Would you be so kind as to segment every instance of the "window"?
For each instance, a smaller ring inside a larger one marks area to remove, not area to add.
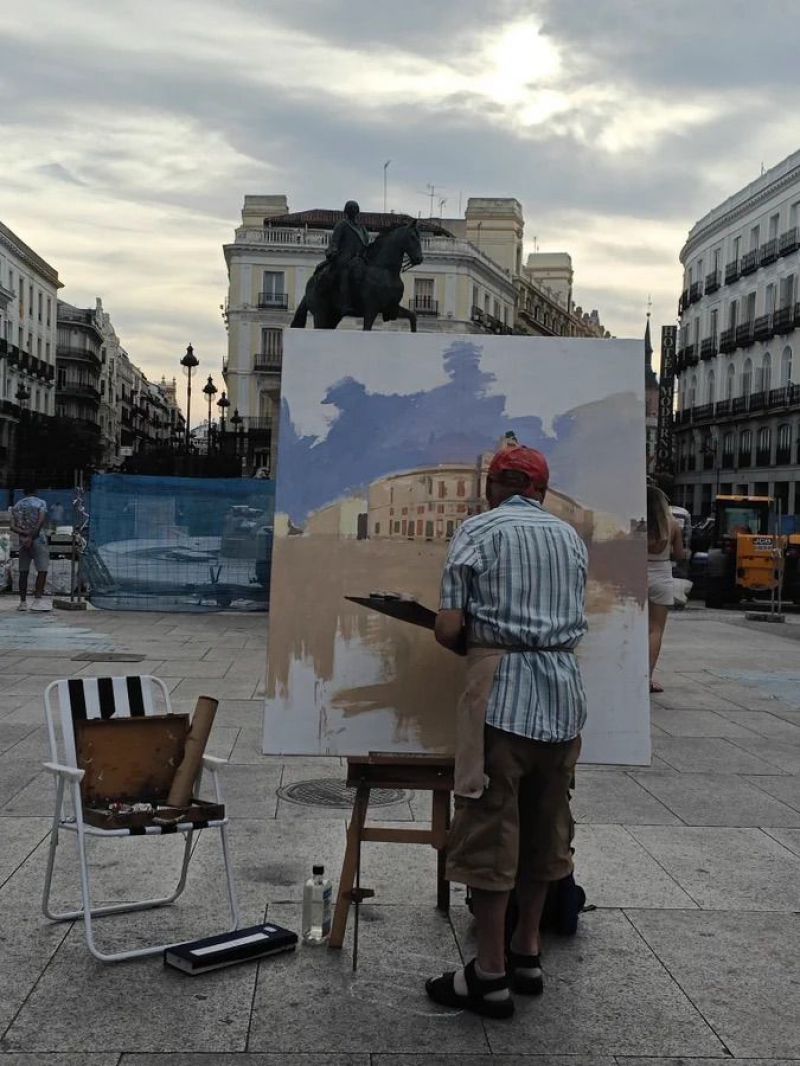
[[[267,306],[274,305],[283,306],[284,300],[284,276],[283,272],[268,271],[263,271],[262,302]]]
[[[750,465],[752,456],[752,431],[748,429],[741,432],[739,440],[739,466]]]
[[[790,274],[780,280],[780,308],[786,308],[792,306],[794,299],[795,279],[793,274]]]
[[[776,290],[774,284],[770,283],[766,288],[765,293],[765,301],[764,310],[765,314],[770,315],[775,311],[775,304]]]
[[[430,311],[434,309],[434,280],[430,278],[415,277],[414,282],[414,306],[416,310]]]
[[[697,376],[692,374],[688,394],[688,407],[692,408],[696,405],[697,383]]]
[[[51,299],[48,295],[46,302],[46,324],[49,328],[51,324]]]
[[[721,254],[721,248],[718,248],[713,251],[713,269],[715,273],[720,270]]]
[[[730,304],[728,310],[728,328],[731,330],[735,330],[737,322],[737,303],[734,299]]]
[[[693,328],[693,342],[697,353],[697,348],[699,347],[700,333],[700,321],[699,317],[694,319]]]
[[[761,380],[760,385],[761,390],[765,392],[769,391],[771,387],[771,356],[767,351],[763,357],[760,375]]]
[[[785,386],[791,383],[792,375],[792,349],[788,345],[783,351],[781,361],[781,385]]]
[[[49,363],[50,361],[50,341],[45,342],[45,361]]]
[[[790,461],[791,457],[792,428],[790,424],[783,423],[778,427],[777,442],[777,452],[776,461],[779,463],[786,463]]]
[[[747,295],[744,313],[743,324],[747,323],[752,324],[755,318],[756,292],[754,291]]]
[[[459,479],[457,483],[457,490],[456,494],[458,497],[462,497],[466,496],[466,485],[465,480]]]
[[[718,325],[718,309],[714,308],[710,313],[710,337],[716,341]]]
[[[739,259],[741,254],[741,236],[736,236],[733,241],[733,260],[735,261]]]
[[[34,292],[33,285],[29,284],[28,314],[29,317],[33,317],[34,296]]]
[[[473,285],[472,292],[472,303],[473,307],[478,308],[479,306],[479,289],[477,285]]]
[[[778,235],[779,221],[779,214],[777,213],[771,216],[769,220],[769,240],[775,239]]]
[[[261,333],[261,351],[260,355],[277,360],[282,357],[282,346],[283,332],[281,329],[269,328],[262,328]]]
[[[768,466],[771,461],[771,429],[768,427],[762,427],[758,430],[757,437],[757,448],[756,461],[758,466]]]
[[[722,461],[724,466],[731,466],[733,463],[734,449],[734,434],[731,430],[723,435],[722,450]]]
[[[760,237],[760,226],[757,225],[751,228],[750,237],[750,250],[753,251],[758,249]]]
[[[494,301],[494,317],[499,320],[501,315],[500,308],[500,303],[496,298]]]
[[[42,320],[43,304],[43,295],[41,291],[39,291],[37,299],[37,313],[38,321],[41,322]]]
[[[489,294],[485,294],[484,299],[484,311],[486,314],[490,314],[491,306],[491,298]]]
[[[447,494],[446,487],[446,483],[443,481],[438,481],[438,497],[441,499],[446,498]]]
[[[715,375],[713,370],[711,370],[708,375],[707,382],[707,390],[706,403],[711,404],[715,403]]]
[[[741,395],[744,397],[749,398],[752,391],[752,360],[748,357],[744,364],[741,381]]]
[[[37,337],[36,344],[36,350],[37,358],[41,359],[42,349],[42,343],[41,338]]]

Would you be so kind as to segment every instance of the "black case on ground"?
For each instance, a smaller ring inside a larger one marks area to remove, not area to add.
[[[240,962],[253,960],[277,953],[294,950],[298,941],[297,933],[268,922],[263,924],[171,946],[164,950],[164,964],[190,974],[199,974]]]

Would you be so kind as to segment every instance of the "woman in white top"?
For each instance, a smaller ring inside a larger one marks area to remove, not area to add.
[[[652,484],[647,487],[648,572],[650,692],[663,692],[663,687],[653,681],[653,674],[660,652],[669,609],[674,604],[674,591],[672,569],[672,560],[683,560],[685,556],[681,527],[670,512],[668,500],[662,491]]]

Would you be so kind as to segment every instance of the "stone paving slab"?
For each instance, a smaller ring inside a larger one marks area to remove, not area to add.
[[[742,741],[740,746],[725,738],[691,737],[654,737],[653,752],[680,773],[693,773],[766,774],[779,771],[775,766],[754,754],[749,749],[753,742],[748,739]]]
[[[683,774],[669,773],[631,774],[642,786],[687,825],[700,826],[744,826],[773,825],[794,826],[799,824],[797,811],[781,800],[780,789],[776,792],[770,786],[770,782],[797,782],[796,778],[780,776],[768,776],[748,778],[730,774]]]
[[[235,1054],[217,1053],[212,1055],[200,1053],[186,1054],[124,1054],[118,1066],[285,1066],[348,1066],[371,1066],[369,1054],[329,1054],[325,1053],[305,1054],[280,1053],[276,1054],[244,1052]],[[0,1057],[0,1066],[5,1066],[4,1060]],[[465,1065],[469,1066],[468,1060],[464,1058]]]
[[[576,772],[576,787],[573,795],[572,806],[574,819],[580,823],[679,824],[679,818],[655,796],[639,783],[635,775],[624,772],[597,771],[579,766]]]
[[[48,835],[51,822],[49,818],[0,818],[0,888],[7,881]]]
[[[731,718],[730,713],[711,710],[674,708],[655,705],[652,710],[652,722],[658,726],[661,732],[671,736],[696,737],[751,737],[754,733]]]
[[[32,723],[11,723],[0,720],[0,755],[14,747],[31,732],[37,727]]]
[[[784,914],[773,914],[652,911],[628,911],[631,921],[681,988],[707,1020],[731,1054],[737,1057],[800,1058],[800,1027],[797,1023],[800,974],[800,923]]]
[[[800,745],[800,726],[794,724],[781,717],[765,711],[745,710],[731,711],[727,710],[720,713],[730,721],[744,727],[751,733],[773,739],[784,740],[795,745]]]
[[[764,831],[796,855],[800,857],[800,829],[796,830],[787,829],[767,828]]]
[[[742,771],[747,774],[760,775],[778,772],[793,775],[800,775],[800,747],[773,739],[759,738],[755,737],[751,739],[736,738],[730,742],[742,750],[755,756],[764,763],[770,765],[773,769],[766,771],[762,770]]]
[[[763,777],[747,777],[748,783],[778,800],[785,805],[789,806],[800,812],[800,776],[796,775],[778,777],[773,776]],[[764,824],[777,824],[765,820],[759,819]]]
[[[36,1052],[26,1053],[0,1053],[0,1065],[5,1066],[118,1066],[120,1055],[116,1052],[94,1054],[74,1053],[40,1053]]]
[[[609,908],[641,907],[694,908],[696,904],[670,875],[622,825],[579,825],[576,830],[575,842],[576,860],[576,877],[587,893],[587,902],[598,907]]]
[[[658,862],[702,908],[723,911],[800,911],[800,863],[769,835],[756,828],[632,827],[630,832]]]

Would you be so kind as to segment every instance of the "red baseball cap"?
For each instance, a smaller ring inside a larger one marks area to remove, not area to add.
[[[534,449],[522,446],[500,450],[492,459],[488,472],[489,477],[496,478],[505,471],[517,471],[525,474],[531,480],[527,490],[521,490],[520,495],[528,495],[530,489],[546,490],[549,480],[549,467],[545,456],[540,452]]]

